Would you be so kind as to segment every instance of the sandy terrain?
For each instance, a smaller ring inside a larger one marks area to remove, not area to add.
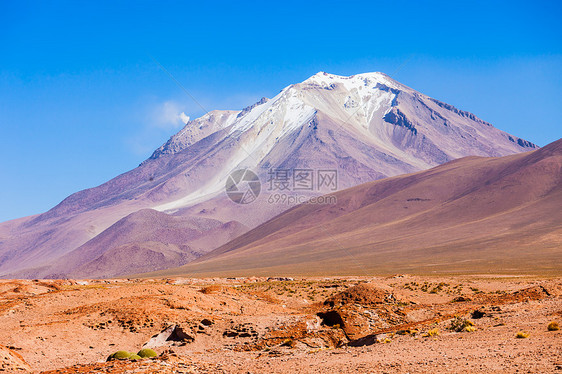
[[[0,371],[9,372],[96,373],[263,373],[339,373],[343,372],[378,373],[458,373],[471,372],[494,373],[512,372],[533,373],[562,372],[562,332],[548,331],[547,326],[552,321],[562,322],[562,282],[561,278],[502,277],[498,276],[428,277],[402,275],[382,278],[323,278],[269,279],[263,278],[78,281],[0,281],[0,346]],[[170,340],[151,344],[160,357],[133,362],[128,360],[105,362],[109,355],[119,350],[137,351],[154,336],[173,324],[182,329]],[[518,332],[528,332],[528,338],[515,338]],[[452,321],[458,321],[457,330],[452,329]]]

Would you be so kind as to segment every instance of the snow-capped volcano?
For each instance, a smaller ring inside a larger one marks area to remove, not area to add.
[[[321,72],[300,83],[288,86],[272,99],[264,99],[240,111],[214,110],[190,122],[137,168],[119,176],[100,186],[73,194],[45,214],[0,225],[0,275],[14,273],[33,277],[57,274],[79,276],[74,270],[88,265],[82,259],[94,260],[109,250],[106,240],[103,248],[98,248],[90,242],[109,228],[113,234],[121,219],[142,209],[151,209],[189,219],[193,227],[213,227],[207,234],[215,237],[213,230],[225,230],[224,241],[240,231],[240,226],[251,228],[290,207],[285,204],[270,204],[264,192],[253,204],[241,205],[229,201],[224,190],[228,175],[235,170],[247,167],[255,172],[264,186],[272,169],[337,170],[337,190],[373,180],[425,169],[465,156],[501,156],[534,149],[535,145],[497,129],[470,113],[433,99],[395,81],[383,73],[368,73],[344,77]],[[175,251],[192,251],[190,258],[212,249],[220,243],[215,240],[205,241],[205,230],[201,229],[192,241],[183,242]],[[180,245],[163,234],[158,234],[156,241],[168,245]],[[130,243],[119,242],[122,246],[141,240],[128,223]],[[202,225],[195,222],[203,219],[225,224]],[[73,251],[75,262],[68,264],[64,256]],[[102,269],[93,275],[108,276]],[[143,248],[147,248],[146,239],[143,235]],[[109,246],[114,252],[120,248]]]
[[[201,187],[176,200],[152,207],[164,211],[182,207],[206,199],[210,194],[222,192],[226,176],[237,168],[267,169],[272,167],[287,168],[333,167],[344,172],[340,177],[341,189],[366,181],[428,168],[467,155],[498,156],[535,148],[533,144],[500,131],[470,113],[462,111],[421,94],[393,80],[383,73],[368,73],[345,77],[320,72],[301,83],[288,86],[272,99],[264,99],[241,111],[213,111],[189,123],[153,154],[150,159],[179,153],[212,134],[221,134],[220,142],[234,141],[236,148],[220,165],[221,169]]]

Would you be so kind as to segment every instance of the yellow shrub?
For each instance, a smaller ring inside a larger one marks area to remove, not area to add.
[[[434,329],[428,330],[424,336],[425,337],[429,337],[438,336],[439,334],[439,329],[435,328]]]

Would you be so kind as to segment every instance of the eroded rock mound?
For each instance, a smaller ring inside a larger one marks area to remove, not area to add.
[[[391,292],[384,289],[368,283],[361,283],[345,290],[329,298],[324,302],[325,310],[316,314],[322,319],[323,325],[335,327],[340,327],[345,333],[348,339],[352,340],[357,339],[375,331],[385,329],[394,325],[398,325],[406,322],[404,315],[396,305],[397,301]]]
[[[394,297],[390,292],[367,283],[361,283],[347,289],[326,300],[324,304],[333,307],[341,307],[346,305],[357,304],[364,306],[373,306],[395,301]]]

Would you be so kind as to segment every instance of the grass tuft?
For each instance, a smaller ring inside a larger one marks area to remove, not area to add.
[[[450,329],[457,332],[471,332],[476,331],[476,329],[475,324],[471,321],[467,319],[465,319],[459,316],[456,316],[451,322]]]
[[[439,335],[439,330],[438,328],[434,328],[427,331],[423,336],[426,337],[434,337]]]

